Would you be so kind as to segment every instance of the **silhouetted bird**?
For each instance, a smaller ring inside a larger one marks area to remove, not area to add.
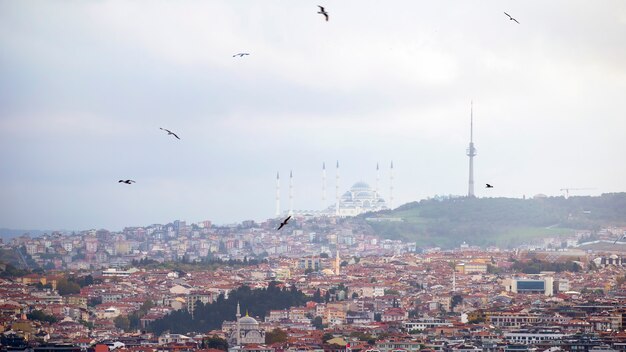
[[[288,216],[283,222],[282,221],[280,225],[277,230],[277,231],[279,230],[286,225],[287,225],[288,222],[291,217],[292,216]]]
[[[316,13],[320,14],[324,15],[324,16],[327,22],[329,20],[329,16],[327,12],[325,10],[323,6],[318,5],[318,6],[320,9],[320,11]]]
[[[235,57],[237,56],[242,57],[246,55],[251,55],[248,53],[238,53],[232,56]]]
[[[119,180],[118,183],[122,183],[129,184],[135,183],[135,181],[131,180]]]
[[[161,128],[160,129],[167,132],[169,134],[167,135],[172,135],[176,138],[180,140],[180,138],[174,133],[167,129]]]
[[[514,18],[507,13],[505,11],[504,14],[508,16],[510,20],[512,20],[519,24],[519,22]]]
[[[493,186],[489,184],[486,184],[486,188],[493,188]]]

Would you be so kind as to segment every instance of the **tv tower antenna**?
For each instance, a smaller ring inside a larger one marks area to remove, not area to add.
[[[475,197],[474,188],[474,180],[473,163],[473,159],[475,155],[476,157],[477,152],[474,146],[473,139],[473,101],[471,102],[470,119],[470,141],[469,146],[466,151],[466,154],[469,158],[469,176],[468,193],[468,197],[471,198]]]

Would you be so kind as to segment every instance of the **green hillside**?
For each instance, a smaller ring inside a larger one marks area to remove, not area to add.
[[[378,235],[386,238],[416,241],[419,246],[440,246],[446,248],[457,246],[464,241],[470,244],[484,246],[494,245],[509,247],[549,235],[569,234],[578,229],[598,229],[603,226],[614,225],[626,225],[626,193],[612,193],[594,197],[553,197],[533,199],[495,198],[457,198],[441,200],[430,199],[406,204],[392,211],[364,215],[360,219],[373,218],[401,218],[402,222],[382,221],[367,221]]]

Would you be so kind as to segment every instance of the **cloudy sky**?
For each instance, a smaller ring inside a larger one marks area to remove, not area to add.
[[[465,194],[467,190],[469,122],[470,101],[474,100],[477,196],[559,195],[562,187],[595,188],[578,194],[626,191],[626,1],[499,1],[218,1],[35,1],[1,0],[0,11],[0,227],[38,229],[111,229],[183,219],[192,222],[208,219],[218,224],[273,217],[275,174],[282,174],[282,205],[287,205],[287,174],[293,169],[295,209],[321,209],[321,164],[327,162],[329,198],[334,197],[334,163],[340,160],[342,193],[359,179],[374,185],[376,162],[381,164],[381,193],[388,197],[388,166],[392,159],[395,167],[395,205],[439,194]],[[317,12],[317,3],[325,5],[331,16],[328,23]],[[169,128],[181,135],[181,142],[163,134],[159,127]],[[116,183],[121,178],[138,180],[131,186]],[[520,25],[508,20],[504,11],[518,18]],[[231,56],[241,51],[252,54],[240,59]],[[496,187],[487,191],[481,186],[487,181]]]

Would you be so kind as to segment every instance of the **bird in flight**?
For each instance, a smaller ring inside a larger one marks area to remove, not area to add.
[[[242,57],[246,55],[251,55],[248,53],[236,53],[238,54],[234,54],[233,57],[238,57],[236,56]]]
[[[519,24],[519,22],[514,18],[510,15],[508,13],[504,12],[505,15],[509,17],[509,19],[514,21]]]
[[[292,216],[288,216],[284,221],[280,223],[280,225],[277,230],[277,231],[279,230],[286,225],[287,225],[287,223],[291,217]]]
[[[135,183],[135,181],[131,180],[127,179],[129,180],[119,180],[118,183],[122,183],[129,184]]]
[[[180,138],[174,133],[167,129],[161,128],[160,129],[167,132],[169,134],[167,135],[172,135],[176,138],[180,140]]]
[[[320,14],[324,15],[324,16],[327,22],[329,20],[329,16],[327,12],[325,10],[323,6],[318,5],[318,6],[320,9],[320,11],[316,13]]]
[[[486,188],[493,188],[493,186],[487,183],[486,186]]]

